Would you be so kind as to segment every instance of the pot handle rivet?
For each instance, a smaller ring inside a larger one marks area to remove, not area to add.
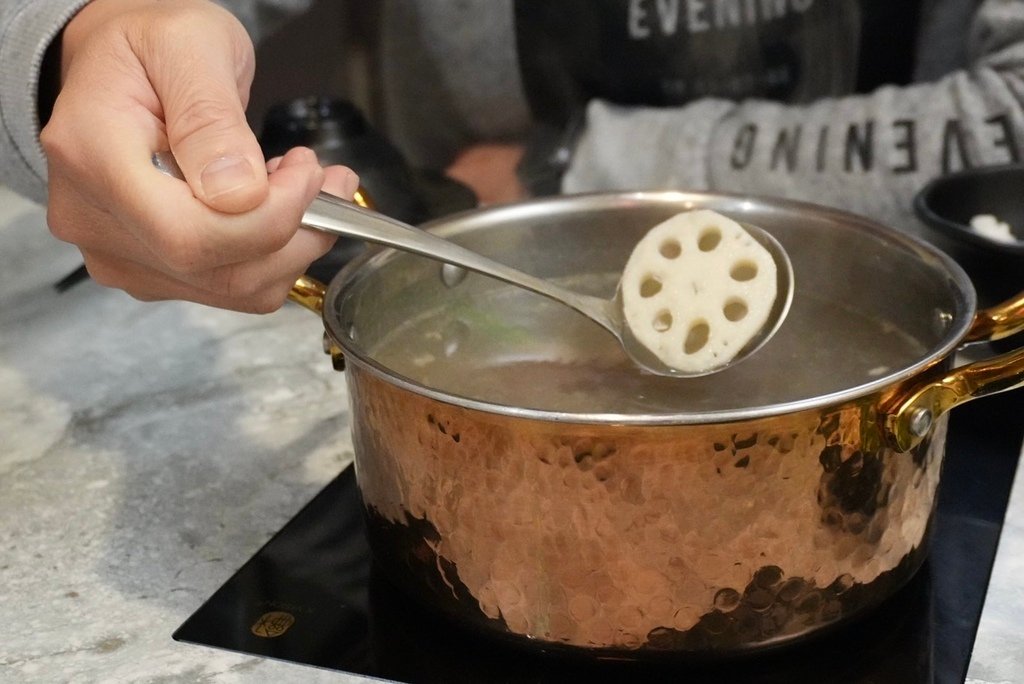
[[[912,434],[917,437],[923,437],[931,427],[934,420],[934,416],[932,411],[926,408],[918,408],[913,411],[909,421],[909,428]]]
[[[1024,387],[1024,347],[1017,350],[947,371],[941,368],[930,374],[917,378],[895,392],[882,404],[879,416],[886,440],[896,451],[905,452],[917,445],[927,434],[939,417],[958,405],[989,395]]]

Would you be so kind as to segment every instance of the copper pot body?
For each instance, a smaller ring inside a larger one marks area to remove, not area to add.
[[[908,581],[923,562],[941,471],[948,409],[957,402],[1024,384],[1024,351],[1013,352],[984,367],[952,368],[955,351],[973,330],[1012,332],[1024,327],[1021,301],[1001,310],[1013,321],[979,322],[970,282],[954,263],[932,249],[858,217],[801,204],[725,196],[664,193],[572,197],[478,212],[434,223],[439,232],[544,277],[579,267],[560,258],[536,265],[538,255],[552,251],[551,240],[517,234],[522,225],[574,240],[574,230],[601,230],[602,239],[569,251],[582,260],[604,252],[607,241],[631,244],[637,236],[617,232],[632,216],[643,229],[678,210],[706,205],[773,230],[794,258],[798,298],[774,350],[764,349],[764,377],[757,368],[693,391],[695,408],[614,411],[614,405],[588,411],[551,409],[536,397],[524,404],[455,392],[416,376],[416,364],[397,368],[372,351],[375,344],[412,315],[451,297],[435,262],[387,251],[364,255],[332,281],[323,305],[327,348],[346,372],[358,479],[377,565],[412,597],[470,625],[524,644],[618,657],[721,654],[774,647],[846,621],[880,603]],[[828,366],[798,373],[800,359],[832,359],[837,350],[794,349],[816,324],[801,299],[834,287],[837,302],[858,286],[832,280],[846,255],[855,251],[870,265],[862,280],[867,312],[922,339],[922,353],[854,383],[829,377]],[[822,240],[812,246],[799,231],[810,228]],[[900,281],[907,291],[898,297],[884,279]]]
[[[498,415],[447,404],[396,387],[351,363],[348,369],[358,481],[368,512],[373,544],[390,577],[428,604],[470,623],[530,640],[603,651],[712,652],[764,646],[812,632],[876,605],[908,580],[920,565],[940,475],[946,419],[909,453],[896,453],[879,438],[870,400],[758,420],[706,425],[644,427],[548,422]]]

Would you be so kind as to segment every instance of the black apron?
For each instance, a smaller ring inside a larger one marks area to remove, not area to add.
[[[517,45],[524,86],[536,120],[563,129],[593,97],[624,105],[670,106],[709,96],[736,99],[754,97],[794,103],[870,90],[882,84],[905,84],[911,79],[920,1],[916,0],[515,0]]]

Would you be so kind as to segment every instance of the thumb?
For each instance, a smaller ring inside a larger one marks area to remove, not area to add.
[[[195,196],[213,209],[229,213],[240,213],[253,209],[263,202],[269,190],[264,158],[255,135],[248,125],[244,110],[252,74],[252,46],[245,35],[241,48],[226,41],[190,41],[186,50],[174,50],[174,60],[149,74],[163,107],[169,145]]]

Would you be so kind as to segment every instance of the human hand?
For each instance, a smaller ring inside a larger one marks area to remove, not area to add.
[[[99,283],[124,290],[141,300],[183,299],[240,311],[269,312],[281,306],[294,280],[333,244],[334,237],[298,228],[301,215],[321,188],[351,198],[358,181],[354,173],[342,167],[321,168],[311,150],[297,149],[266,165],[244,113],[254,69],[253,45],[239,22],[222,8],[204,0],[179,0],[171,4],[149,0],[93,0],[66,26],[62,44],[62,88],[41,138],[49,166],[48,222],[54,235],[79,247],[91,276]],[[151,165],[153,152],[171,149],[188,183],[163,175]]]
[[[446,175],[462,183],[473,190],[482,206],[514,201],[525,198],[526,193],[517,175],[517,168],[524,151],[522,145],[501,143],[487,143],[472,146],[462,151],[446,170]]]

